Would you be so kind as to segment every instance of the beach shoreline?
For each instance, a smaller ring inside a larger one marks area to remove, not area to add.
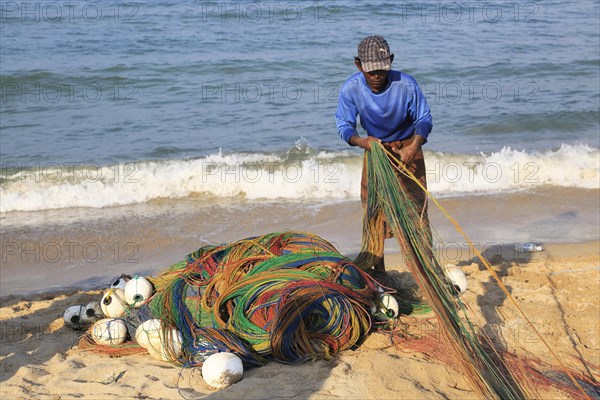
[[[332,243],[339,252],[351,258],[361,249],[362,209],[359,200],[346,200],[321,202],[291,201],[233,201],[209,204],[193,199],[178,200],[163,200],[146,204],[98,209],[81,209],[74,215],[71,210],[52,210],[40,212],[19,224],[18,215],[4,216],[0,234],[1,277],[0,296],[58,291],[68,288],[89,289],[100,287],[122,273],[151,275],[181,260],[189,253],[206,244],[230,242],[271,232],[294,230],[313,233]],[[442,264],[454,263],[475,257],[468,240],[479,250],[487,253],[500,252],[505,259],[520,257],[514,250],[514,242],[535,242],[544,246],[563,243],[582,243],[600,240],[600,216],[596,210],[600,190],[553,189],[490,195],[443,198],[438,200],[448,214],[458,222],[469,240],[457,232],[456,228],[434,204],[430,201],[429,214],[434,233],[434,247]],[[386,241],[386,253],[396,253],[401,250],[393,239]]]

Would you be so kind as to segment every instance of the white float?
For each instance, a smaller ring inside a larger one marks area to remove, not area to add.
[[[146,349],[153,358],[164,361],[171,361],[172,357],[179,358],[182,354],[182,335],[176,328],[164,330],[162,323],[159,319],[151,319],[143,323],[136,329],[135,336],[136,342],[142,347]]]
[[[102,310],[99,302],[91,302],[85,306],[85,311],[82,317],[85,324],[90,324],[94,323],[105,316]]]
[[[211,386],[219,389],[224,388],[241,380],[243,375],[243,366],[242,361],[236,354],[225,352],[221,352],[210,355],[204,362],[202,368],[202,375],[205,381]]]
[[[380,299],[382,307],[379,310],[389,318],[397,318],[399,314],[399,305],[396,299],[390,294],[383,294]]]
[[[445,269],[446,274],[452,284],[455,288],[457,292],[461,294],[465,293],[467,286],[467,280],[466,276],[463,271],[459,268],[455,266],[446,266]]]
[[[116,289],[120,289],[124,290],[125,288],[126,283],[131,279],[131,276],[124,274],[122,274],[122,275],[114,279],[111,283],[109,288]]]
[[[123,289],[109,289],[103,296],[101,302],[100,301],[102,311],[107,317],[114,318],[120,317],[126,313],[127,308]]]
[[[108,346],[114,346],[122,343],[126,340],[127,334],[127,327],[123,320],[108,318],[96,322],[92,327],[91,331],[91,335],[96,344]]]
[[[147,278],[136,276],[128,281],[125,286],[124,293],[127,304],[133,307],[137,307],[141,306],[144,302],[150,298],[153,293],[154,289],[152,284]]]
[[[70,327],[74,329],[80,329],[84,323],[85,311],[85,307],[82,305],[76,305],[70,307],[66,309],[63,316],[65,324]]]

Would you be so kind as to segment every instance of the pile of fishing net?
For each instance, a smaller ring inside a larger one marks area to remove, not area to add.
[[[316,358],[326,358],[332,354],[359,346],[373,326],[372,316],[397,317],[398,305],[388,303],[392,298],[367,274],[322,238],[308,233],[283,232],[245,239],[230,244],[204,246],[157,276],[146,279],[138,277],[121,277],[104,296],[101,303],[105,315],[118,318],[96,322],[81,339],[80,348],[113,355],[124,355],[147,351],[155,357],[183,366],[201,366],[211,353],[232,352],[239,356],[246,367],[263,365],[271,360],[290,363]]]

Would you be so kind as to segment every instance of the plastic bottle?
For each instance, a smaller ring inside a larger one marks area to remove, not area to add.
[[[517,242],[516,244],[515,242],[515,250],[519,252],[538,252],[543,250],[542,246],[536,244],[532,242],[528,242],[524,243]]]

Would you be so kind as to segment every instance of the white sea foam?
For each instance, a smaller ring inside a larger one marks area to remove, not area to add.
[[[585,145],[569,145],[563,144],[559,149],[542,152],[530,152],[514,150],[508,147],[490,154],[457,154],[429,153],[426,158],[429,187],[434,194],[489,193],[511,190],[527,190],[544,185],[560,187],[573,187],[589,189],[597,189],[600,185],[600,152]]]
[[[199,159],[138,162],[107,166],[83,165],[40,165],[34,168],[22,169],[15,166],[6,166],[2,168],[0,192],[0,212],[23,211],[80,207],[96,208],[141,203],[163,198],[174,199],[192,196],[216,199],[227,198],[234,201],[238,199],[331,200],[358,198],[360,188],[361,156],[356,153],[338,152],[301,152],[279,154],[215,154]],[[585,145],[562,145],[559,149],[537,152],[518,151],[508,148],[489,154],[455,154],[436,152],[426,152],[429,190],[436,196],[482,194],[531,189],[542,186],[553,186],[598,189],[600,180],[600,152]]]

